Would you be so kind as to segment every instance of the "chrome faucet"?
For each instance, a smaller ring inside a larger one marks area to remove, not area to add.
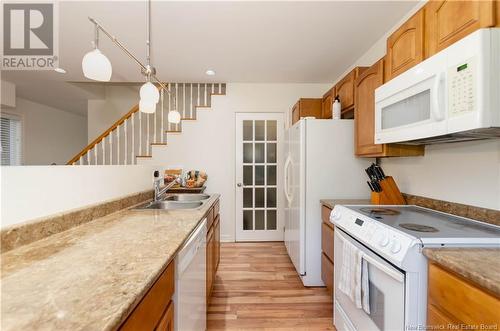
[[[161,196],[162,196],[170,189],[176,184],[180,183],[181,181],[180,177],[178,177],[174,180],[166,185],[161,189],[160,189],[163,178],[159,176],[159,171],[155,171],[154,174],[154,200],[152,201],[160,201]]]

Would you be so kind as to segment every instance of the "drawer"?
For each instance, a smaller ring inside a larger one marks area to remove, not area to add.
[[[491,325],[494,324],[500,325],[500,299],[467,282],[463,279],[456,275],[443,269],[432,262],[429,266],[429,300],[428,304],[436,306],[443,312],[461,322],[472,325],[487,324]]]
[[[321,245],[323,253],[327,255],[328,258],[332,261],[334,261],[334,229],[333,229],[328,225],[324,223],[322,223]]]
[[[330,294],[333,295],[333,280],[334,266],[333,264],[324,253],[322,253],[321,260],[321,275],[322,279],[326,286]]]
[[[330,221],[330,214],[332,210],[332,209],[326,206],[322,205],[321,209],[322,221],[328,225],[330,225],[332,228],[333,226],[333,225]]]
[[[154,330],[161,319],[169,304],[174,291],[174,281],[175,277],[174,262],[171,262],[166,269],[147,293],[120,328],[120,330]]]

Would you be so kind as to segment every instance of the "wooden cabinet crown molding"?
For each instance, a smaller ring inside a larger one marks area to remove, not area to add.
[[[425,54],[427,58],[433,55],[469,34],[478,29],[487,27],[498,26],[500,22],[500,5],[498,1],[492,0],[470,1],[442,0],[440,1],[430,1],[424,6],[425,14],[425,37],[426,41]]]
[[[411,17],[387,38],[387,56],[386,60],[387,64],[385,80],[387,81],[393,78],[417,64],[424,60],[424,10],[421,9]]]

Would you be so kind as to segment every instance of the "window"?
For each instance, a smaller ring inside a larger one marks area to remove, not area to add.
[[[22,161],[22,122],[20,117],[10,114],[2,113],[0,117],[1,155],[1,165],[21,165]]]

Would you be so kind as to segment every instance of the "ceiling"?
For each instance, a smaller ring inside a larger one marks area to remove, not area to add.
[[[193,82],[215,81],[230,82],[331,83],[418,3],[414,1],[239,1],[152,1],[152,61],[157,70],[157,75],[162,81]],[[86,112],[86,100],[93,95],[81,84],[68,84],[64,82],[85,82],[81,69],[81,60],[84,54],[90,50],[93,37],[93,25],[87,20],[89,15],[98,21],[141,59],[145,58],[146,10],[146,1],[61,1],[60,5],[59,54],[61,67],[68,71],[66,75],[47,71],[20,71],[2,72],[3,79],[14,82],[18,87],[19,95],[54,106],[65,109],[69,106],[79,113]],[[112,82],[137,82],[143,80],[138,67],[105,37],[101,34],[100,48],[113,64]],[[205,75],[206,69],[214,69],[217,75],[210,77]]]

